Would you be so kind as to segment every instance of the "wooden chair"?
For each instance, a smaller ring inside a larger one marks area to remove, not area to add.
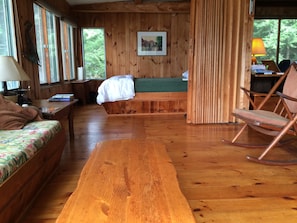
[[[256,93],[243,88],[242,88],[249,99],[253,107],[251,110],[241,109],[235,109],[233,113],[234,116],[244,121],[244,125],[230,143],[236,145],[250,147],[259,147],[259,145],[244,144],[236,142],[240,136],[248,126],[260,133],[274,137],[268,145],[264,145],[265,150],[259,157],[247,156],[247,159],[253,161],[265,164],[276,165],[282,165],[297,164],[297,160],[275,160],[263,159],[271,149],[276,146],[291,142],[297,138],[291,136],[289,140],[284,140],[284,135],[290,135],[297,136],[297,114],[297,64],[293,63],[281,78],[277,82],[266,96],[260,105],[256,108],[252,98]],[[273,111],[268,111],[262,109],[265,104],[273,95],[277,95],[279,99]],[[282,82],[284,82],[283,93],[275,92]]]

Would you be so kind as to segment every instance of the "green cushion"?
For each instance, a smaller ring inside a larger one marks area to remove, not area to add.
[[[186,92],[187,90],[187,86],[188,82],[187,81],[183,81],[182,78],[135,78],[134,80],[135,88],[135,92]]]

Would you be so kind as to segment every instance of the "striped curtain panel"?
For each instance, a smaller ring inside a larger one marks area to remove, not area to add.
[[[254,14],[253,13],[254,1],[250,0],[192,0],[191,5],[190,19],[191,23],[190,32],[189,67],[188,98],[187,115],[187,123],[197,124],[212,123],[220,123],[235,122],[232,112],[235,107],[248,107],[248,102],[240,91],[239,87],[244,86],[249,88],[250,82],[251,46]]]

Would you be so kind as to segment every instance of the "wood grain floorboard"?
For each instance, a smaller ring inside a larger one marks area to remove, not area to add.
[[[102,106],[95,105],[75,106],[74,126],[75,130],[75,137],[73,141],[69,140],[63,154],[59,169],[37,198],[21,221],[23,223],[54,223],[65,203],[75,188],[82,169],[97,142],[101,141],[118,139],[137,138],[156,140],[164,143],[176,169],[180,187],[191,207],[198,223],[220,222],[225,223],[252,223],[256,222],[267,223],[281,222],[292,223],[297,221],[297,166],[268,166],[250,162],[245,159],[246,154],[257,155],[263,150],[242,148],[223,143],[221,139],[231,139],[241,126],[237,124],[223,124],[193,125],[187,124],[184,115],[138,116],[107,116]],[[297,156],[296,152],[289,153],[283,149],[275,148],[269,155],[273,157],[288,157]],[[246,142],[255,142],[259,141],[259,136],[248,130],[241,139]]]

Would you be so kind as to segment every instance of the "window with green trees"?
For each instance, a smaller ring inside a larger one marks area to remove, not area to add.
[[[297,60],[297,19],[254,19],[254,29],[253,36],[263,38],[264,43],[266,50],[266,56],[256,57],[260,61],[264,59],[270,59],[275,61],[278,63],[283,60],[288,59],[292,61]]]
[[[1,20],[0,27],[0,55],[3,56],[14,56],[17,60],[16,55],[17,55],[16,50],[16,42],[15,38],[14,21],[13,10],[13,5],[11,0],[0,0],[0,22]],[[20,81],[7,81],[7,89],[9,90],[19,88]],[[3,91],[3,84],[0,80],[0,91]]]
[[[106,77],[106,67],[105,46],[104,29],[102,28],[84,28],[82,29],[83,39],[83,51],[84,71],[85,79],[105,79]]]
[[[34,3],[34,17],[36,36],[36,40],[37,50],[39,58],[39,74],[40,84],[46,84],[55,83],[60,81],[59,72],[58,54],[56,32],[57,34],[56,27],[56,17],[53,13],[42,7]]]

